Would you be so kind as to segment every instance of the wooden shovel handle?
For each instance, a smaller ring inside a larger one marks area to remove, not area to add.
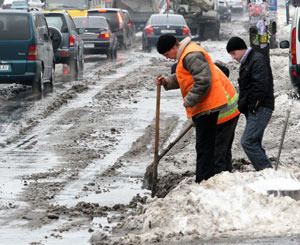
[[[152,192],[151,196],[153,197],[156,195],[157,177],[157,173],[159,158],[158,154],[159,140],[159,125],[160,107],[160,101],[161,89],[161,85],[157,85],[157,90],[156,109],[156,114],[155,133],[155,138],[154,155],[153,174]]]

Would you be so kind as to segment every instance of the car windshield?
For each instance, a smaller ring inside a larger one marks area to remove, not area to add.
[[[45,15],[47,22],[48,26],[51,27],[55,27],[63,33],[67,33],[68,31],[67,25],[65,20],[62,15],[59,14],[55,15],[47,15],[47,14]]]
[[[31,36],[29,21],[29,16],[26,14],[22,14],[12,13],[8,14],[4,13],[1,13],[0,18],[0,40],[29,40]]]
[[[73,19],[75,23],[76,27],[77,28],[94,29],[107,29],[108,27],[108,26],[107,22],[105,18],[93,17],[77,17],[73,18]]]
[[[184,18],[179,17],[181,16],[168,15],[162,14],[163,15],[158,15],[152,16],[151,20],[151,24],[156,24],[154,25],[162,24],[181,25],[185,25],[185,23]]]

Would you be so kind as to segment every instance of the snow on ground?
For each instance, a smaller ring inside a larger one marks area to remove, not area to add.
[[[281,169],[276,172],[272,169],[268,169],[263,171],[257,172],[242,173],[238,172],[232,173],[224,172],[200,184],[196,184],[193,178],[187,178],[181,182],[179,186],[172,191],[163,199],[155,198],[149,201],[147,205],[142,208],[140,215],[132,217],[125,222],[125,226],[130,230],[141,230],[143,234],[138,238],[132,234],[125,238],[122,242],[136,242],[139,240],[142,244],[158,240],[170,242],[184,236],[188,240],[217,238],[225,235],[229,237],[240,236],[251,236],[262,237],[268,234],[274,236],[298,234],[300,225],[300,203],[288,197],[276,197],[260,193],[266,186],[276,189],[279,185],[275,182],[279,179],[288,180],[288,186],[293,188],[300,189],[300,183],[289,169]],[[261,186],[260,183],[265,183],[265,186]]]

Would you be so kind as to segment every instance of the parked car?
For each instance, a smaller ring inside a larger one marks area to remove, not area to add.
[[[220,19],[223,21],[229,21],[230,23],[231,19],[231,9],[229,4],[227,0],[219,0],[219,5]]]
[[[147,22],[142,34],[142,49],[147,51],[151,51],[151,47],[156,46],[159,37],[163,34],[167,33],[172,34],[176,37],[179,42],[186,37],[191,35],[190,30],[183,16],[178,14],[152,14]]]
[[[294,15],[292,20],[291,27],[290,37],[289,41],[285,40],[280,42],[280,48],[289,48],[289,73],[291,81],[291,82],[299,100],[300,90],[300,7],[295,7],[294,11]]]
[[[115,33],[118,39],[119,45],[124,48],[128,48],[131,44],[130,29],[126,20],[126,18],[123,13],[121,9],[113,8],[97,8],[99,9],[94,9],[88,10],[87,16],[101,16],[106,17],[107,20],[113,33]]]
[[[32,86],[33,93],[40,96],[42,91],[42,85],[49,85],[52,89],[55,77],[55,71],[54,54],[48,26],[44,16],[42,12],[34,11],[29,12],[24,10],[0,10],[0,83],[17,83]]]
[[[129,12],[127,11],[129,10],[122,9],[122,11],[125,17],[129,27],[131,40],[131,45],[135,39],[136,32],[135,27],[135,26],[132,22],[132,18]]]
[[[99,16],[90,16],[86,17],[74,17],[73,19],[75,23],[77,30],[81,37],[84,43],[84,54],[106,54],[108,58],[113,59],[117,57],[118,40],[115,34],[111,30],[107,21],[105,17]]]
[[[76,28],[75,24],[73,20],[66,10],[61,12],[48,12],[44,13],[49,27],[53,27],[60,31],[62,35],[62,40],[61,44],[55,53],[55,63],[57,64],[62,63],[60,64],[65,64],[69,66],[71,75],[73,75],[75,79],[79,79],[83,75],[84,61],[84,50],[83,41],[79,35]]]

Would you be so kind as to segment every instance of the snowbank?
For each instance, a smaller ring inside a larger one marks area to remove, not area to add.
[[[163,199],[153,198],[142,209],[140,215],[128,218],[124,225],[131,230],[141,230],[139,235],[130,234],[125,237],[121,238],[122,242],[132,242],[140,244],[157,241],[164,242],[169,242],[173,240],[181,240],[210,239],[222,236],[239,237],[257,237],[299,234],[300,220],[300,201],[296,201],[288,197],[277,197],[271,196],[265,194],[268,189],[300,189],[300,183],[290,169],[280,169],[276,171],[273,169],[267,169],[263,171],[242,173],[236,172],[234,173],[224,172],[210,179],[199,184],[194,183],[194,178],[188,178],[183,181]]]

